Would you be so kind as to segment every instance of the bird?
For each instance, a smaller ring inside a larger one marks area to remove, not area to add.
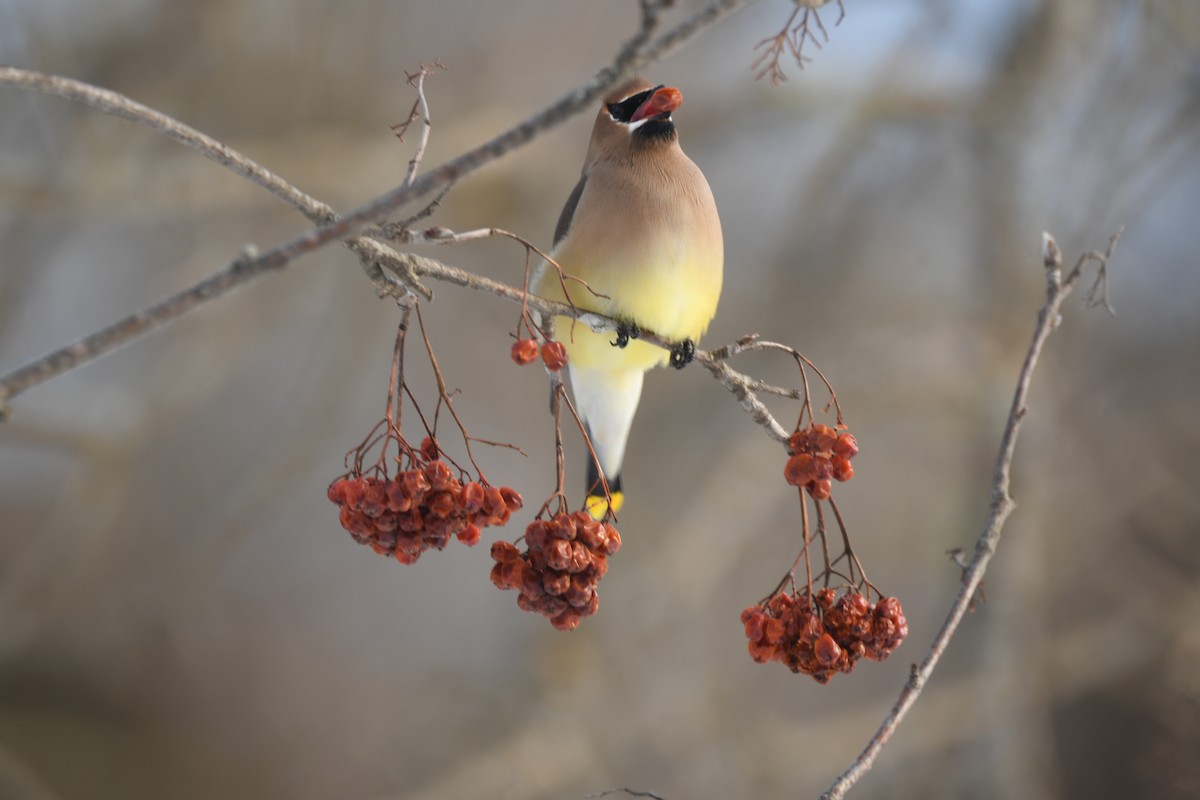
[[[579,179],[559,215],[550,256],[562,272],[543,260],[532,282],[533,293],[549,299],[572,302],[579,309],[608,315],[620,322],[617,332],[597,333],[565,316],[553,318],[553,336],[565,345],[574,406],[586,428],[596,459],[588,453],[586,509],[598,520],[624,504],[621,472],[626,446],[642,390],[645,371],[662,364],[682,368],[692,360],[697,342],[715,316],[722,287],[724,256],[723,235],[714,196],[704,174],[682,150],[673,114],[683,101],[680,89],[633,77],[607,93],[597,113]],[[637,339],[644,329],[673,344],[670,350]],[[606,497],[596,460],[610,489]]]

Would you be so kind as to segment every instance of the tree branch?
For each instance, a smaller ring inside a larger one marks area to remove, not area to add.
[[[551,105],[490,140],[410,182],[406,182],[339,218],[329,209],[262,168],[215,141],[147,107],[109,91],[75,81],[11,67],[0,67],[0,84],[65,96],[114,114],[146,124],[203,153],[271,191],[316,222],[320,226],[264,251],[246,245],[238,258],[219,271],[108,326],[0,377],[0,420],[7,414],[6,401],[37,385],[96,358],[229,291],[291,264],[296,259],[330,242],[349,238],[368,225],[420,198],[440,190],[551,129],[593,104],[607,88],[638,68],[658,60],[706,28],[755,0],[715,0],[656,40],[650,41],[670,0],[642,0],[642,19],[638,31],[625,43],[612,63]],[[409,263],[411,258],[396,256],[399,262]]]
[[[1061,307],[1076,285],[1085,267],[1093,261],[1099,265],[1101,280],[1107,275],[1107,266],[1120,235],[1120,230],[1111,237],[1105,253],[1090,251],[1082,254],[1065,279],[1062,272],[1062,256],[1054,239],[1047,233],[1043,234],[1043,255],[1047,284],[1047,298],[1039,312],[1032,339],[1021,368],[994,469],[989,512],[983,528],[977,539],[974,556],[964,571],[962,583],[946,619],[921,663],[913,665],[911,673],[896,702],[862,752],[822,795],[822,800],[839,800],[871,767],[879,753],[892,737],[905,715],[917,699],[970,606],[1000,539],[1004,524],[1017,505],[1010,494],[1011,466],[1017,440],[1027,409],[1026,403],[1033,375],[1045,343],[1061,322]]]

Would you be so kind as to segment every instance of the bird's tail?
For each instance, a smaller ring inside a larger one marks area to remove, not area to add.
[[[618,512],[623,505],[624,497],[620,475],[605,476],[608,488],[608,496],[605,495],[604,486],[595,462],[590,453],[587,453],[587,494],[585,502],[585,508],[594,519],[601,520],[605,517],[610,509],[614,512]]]
[[[640,397],[644,374],[641,370],[581,368],[571,364],[570,369],[572,388],[577,410],[585,423],[600,467],[608,484],[611,502],[605,497],[603,484],[591,453],[587,453],[587,493],[586,508],[594,518],[601,519],[609,510],[618,511],[624,499],[620,474],[625,449],[633,419]]]

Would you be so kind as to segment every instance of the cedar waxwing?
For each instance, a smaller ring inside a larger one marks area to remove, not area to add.
[[[634,78],[617,87],[605,100],[595,120],[581,176],[563,209],[555,231],[553,257],[565,274],[581,278],[591,290],[567,279],[567,290],[575,306],[614,317],[623,323],[618,333],[597,334],[565,317],[554,318],[554,336],[566,346],[575,407],[584,421],[612,495],[613,511],[623,503],[620,474],[625,448],[647,369],[669,362],[680,369],[691,360],[694,347],[715,314],[722,285],[723,237],[713,195],[700,169],[681,150],[672,114],[682,101],[681,91]],[[533,292],[550,299],[565,300],[558,272],[544,262],[535,278]],[[597,471],[589,453],[586,508],[598,519],[607,509]],[[677,345],[670,351],[636,340],[642,327]]]

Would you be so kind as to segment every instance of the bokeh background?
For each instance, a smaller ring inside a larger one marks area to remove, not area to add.
[[[753,48],[791,13],[787,0],[762,0],[646,72],[683,90],[681,142],[710,180],[725,222],[728,280],[709,346],[752,331],[801,347],[832,379],[862,447],[856,479],[838,490],[851,532],[874,582],[903,601],[912,635],[895,657],[824,685],[748,658],[737,614],[772,588],[799,548],[798,503],[781,478],[784,455],[699,368],[650,376],[628,456],[624,547],[601,586],[601,613],[565,636],[490,586],[487,547],[452,547],[404,568],[352,544],[324,495],[346,452],[382,414],[397,310],[375,296],[350,253],[332,246],[149,337],[19,397],[0,435],[0,798],[578,798],[613,786],[649,790],[668,798],[815,797],[860,750],[940,625],[960,576],[943,551],[971,546],[985,514],[992,460],[1043,289],[1041,231],[1055,234],[1069,261],[1126,225],[1111,271],[1115,319],[1073,297],[1037,375],[1012,487],[1019,504],[986,580],[988,602],[966,620],[924,696],[854,796],[901,798],[1200,797],[1200,289],[1200,7],[1192,0],[851,1],[825,46],[782,87],[753,79]],[[607,62],[637,22],[635,2],[301,0],[5,0],[0,3],[0,61],[81,78],[125,93],[223,140],[341,210],[395,186],[412,151],[390,134],[412,103],[403,71],[439,58],[448,69],[428,83],[435,127],[426,163],[438,164],[539,109]],[[8,370],[220,268],[248,241],[266,247],[303,230],[306,222],[255,187],[158,135],[57,99],[3,89],[0,93],[0,370]],[[552,434],[541,372],[508,361],[513,305],[442,285],[425,318],[460,411],[476,435],[516,442],[530,455],[484,451],[487,475],[521,490],[534,508],[553,486]],[[590,113],[461,182],[432,220],[455,229],[500,225],[548,246],[559,208],[578,176]],[[499,239],[431,253],[502,281],[520,280],[522,249]],[[739,366],[776,381],[795,379],[780,360],[747,356]],[[427,404],[434,398],[427,368],[413,366],[412,385]],[[573,441],[569,479],[581,484],[582,456]]]

